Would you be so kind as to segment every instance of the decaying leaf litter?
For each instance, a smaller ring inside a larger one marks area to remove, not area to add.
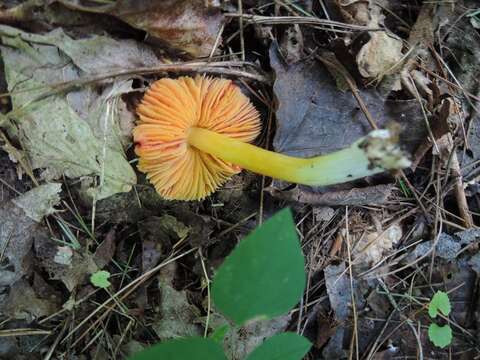
[[[284,206],[293,207],[307,262],[308,288],[295,311],[270,323],[258,323],[227,335],[225,346],[232,359],[240,359],[265,337],[288,329],[306,335],[314,344],[308,359],[421,357],[425,358],[474,358],[480,353],[478,307],[480,185],[478,181],[480,119],[478,115],[480,54],[477,5],[475,1],[444,3],[408,1],[251,1],[227,2],[186,0],[155,3],[144,1],[89,2],[65,0],[49,2],[33,1],[6,1],[0,5],[1,70],[0,127],[0,216],[0,359],[122,359],[159,340],[205,332],[208,303],[207,281],[236,243],[255,226]],[[342,149],[374,128],[390,127],[398,131],[401,144],[410,152],[413,165],[403,171],[321,188],[294,185],[242,172],[203,202],[179,202],[162,200],[137,170],[130,132],[136,120],[135,110],[145,89],[158,77],[205,74],[231,78],[250,96],[262,115],[263,131],[256,144],[290,155],[306,157]],[[438,289],[447,292],[452,303],[452,314],[440,324],[450,324],[454,334],[451,346],[441,350],[428,340],[428,302]],[[90,275],[101,270],[110,272],[110,287],[103,289],[90,282]],[[207,333],[226,322],[212,309]]]

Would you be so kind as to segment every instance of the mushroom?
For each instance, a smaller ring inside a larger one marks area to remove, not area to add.
[[[198,76],[194,77],[163,78],[155,82],[146,92],[137,110],[139,120],[134,130],[135,151],[139,159],[138,167],[147,177],[162,197],[174,200],[200,200],[209,195],[243,168],[259,174],[300,184],[319,186],[345,182],[389,170],[400,169],[409,166],[410,162],[395,143],[394,137],[389,130],[375,130],[346,148],[326,155],[309,158],[295,158],[263,149],[250,144],[260,132],[261,128],[259,113],[250,101],[232,81],[226,79]]]

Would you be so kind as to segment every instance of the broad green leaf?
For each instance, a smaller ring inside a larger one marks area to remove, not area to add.
[[[230,329],[230,327],[228,324],[224,324],[226,325],[221,326],[214,330],[214,332],[208,337],[211,339],[215,341],[220,344],[222,344],[224,340],[226,335]]]
[[[451,306],[448,294],[442,291],[437,291],[432,298],[429,304],[428,311],[430,317],[435,319],[439,312],[440,311],[443,315],[448,316],[451,310]]]
[[[304,290],[305,284],[304,259],[290,210],[284,209],[275,215],[243,240],[239,244],[227,258],[219,269],[213,281],[212,288],[212,295],[216,308],[238,325],[242,325],[249,320],[264,318],[272,318],[287,312],[298,302]]]
[[[245,360],[301,360],[311,347],[311,343],[306,338],[295,333],[290,333],[286,333],[278,334],[268,339],[254,350]]]
[[[103,271],[98,271],[92,274],[90,278],[91,283],[95,286],[99,288],[107,288],[112,284],[109,282],[110,274],[108,271],[102,270]]]
[[[129,358],[129,360],[187,360],[191,359],[200,360],[227,360],[220,345],[213,340],[197,337],[193,337],[191,338],[182,338],[177,340],[173,340],[157,344]]]
[[[452,338],[452,330],[448,324],[444,326],[440,326],[433,322],[429,327],[428,331],[428,335],[433,344],[438,347],[443,348],[451,344]]]

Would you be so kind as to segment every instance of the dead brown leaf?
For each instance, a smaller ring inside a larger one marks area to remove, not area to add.
[[[401,238],[403,234],[402,227],[398,224],[394,224],[385,229],[377,229],[376,231],[370,232],[360,238],[356,245],[352,255],[358,263],[365,263],[371,265],[380,262],[384,257]]]
[[[116,247],[116,230],[114,226],[107,234],[105,238],[101,244],[97,248],[94,255],[94,260],[99,269],[103,269],[112,259],[115,253]]]
[[[69,291],[72,291],[76,286],[85,282],[89,275],[97,271],[98,267],[94,260],[94,255],[83,248],[78,251],[72,250],[72,255],[70,261],[63,263],[59,263],[57,254],[60,247],[52,240],[46,236],[40,236],[35,239],[34,245],[37,257],[40,261],[43,267],[52,278],[63,282]]]
[[[324,346],[335,333],[339,324],[335,320],[335,319],[328,315],[323,313],[322,311],[319,311],[317,318],[318,328],[317,337],[315,343],[315,347],[320,349]]]
[[[59,309],[59,305],[55,299],[43,299],[39,297],[31,286],[24,280],[20,280],[12,285],[5,306],[4,313],[14,319],[21,319],[29,321],[32,321],[41,317],[50,315]]]
[[[346,190],[330,191],[325,193],[321,193],[310,191],[301,186],[293,188],[295,189],[283,191],[277,188],[273,185],[265,189],[268,192],[272,195],[283,200],[309,204],[327,206],[356,206],[370,204],[381,204],[386,202],[392,194],[396,186],[391,184],[373,186],[362,188],[354,188]]]
[[[402,52],[403,45],[400,39],[385,31],[376,31],[374,32],[369,32],[370,40],[364,44],[357,54],[357,62],[359,73],[366,78],[380,80],[385,76],[400,70],[400,64],[403,55]],[[383,9],[387,3],[386,1],[375,1],[371,0],[363,1],[343,1],[337,0],[336,2],[345,20],[349,23],[357,25],[363,25],[375,28],[383,25],[384,21]],[[347,42],[350,41],[347,36]]]
[[[73,9],[81,10],[96,13],[110,14],[120,19],[133,27],[146,31],[153,39],[157,39],[175,49],[186,53],[194,57],[204,57],[209,55],[213,48],[224,19],[219,8],[210,2],[202,0],[164,0],[160,1],[136,0],[118,0],[114,4],[85,6],[86,1],[76,0],[61,0],[62,4]]]
[[[324,154],[347,147],[356,140],[365,135],[372,129],[364,114],[359,108],[358,102],[350,92],[342,92],[338,90],[333,79],[326,68],[317,61],[306,61],[288,65],[281,59],[275,46],[271,47],[270,54],[271,65],[276,75],[274,90],[278,102],[277,117],[277,128],[273,144],[275,150],[292,156],[307,157]],[[359,90],[359,94],[369,112],[379,127],[385,127],[388,123],[395,122],[400,124],[402,132],[400,136],[401,143],[410,151],[414,150],[424,138],[426,134],[425,122],[417,101],[390,101],[381,96],[375,89]]]
[[[402,41],[383,32],[372,32],[370,40],[361,48],[357,55],[357,59],[358,69],[361,75],[366,78],[380,79],[384,76],[399,70],[402,57],[402,50],[403,46]]]

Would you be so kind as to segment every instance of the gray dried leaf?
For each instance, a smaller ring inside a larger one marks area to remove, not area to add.
[[[60,184],[44,184],[0,206],[0,247],[3,258],[8,260],[8,266],[0,268],[0,286],[10,285],[19,279],[29,271],[31,259],[29,255],[34,238],[44,233],[39,223],[43,217],[51,213],[54,207],[60,200],[58,194],[60,190]]]
[[[460,243],[464,245],[467,245],[474,242],[479,240],[480,238],[480,229],[476,228],[471,228],[466,230],[454,233],[456,234],[454,235],[460,239]]]
[[[27,193],[12,200],[15,205],[24,210],[25,214],[36,222],[40,222],[44,216],[52,215],[56,211],[53,207],[60,202],[61,183],[48,183],[34,188]]]
[[[346,147],[369,132],[371,128],[350,91],[344,93],[337,89],[334,80],[326,69],[319,62],[311,61],[300,62],[287,66],[280,57],[276,48],[273,44],[270,50],[271,65],[276,75],[274,90],[278,102],[277,119],[277,129],[273,144],[276,151],[299,157],[309,157],[329,153]],[[394,121],[400,124],[402,132],[401,137],[401,143],[410,151],[414,150],[423,140],[426,134],[425,124],[421,110],[416,102],[408,101],[388,101],[383,98],[374,90],[361,90],[360,95],[379,127],[384,127],[389,123]]]
[[[199,318],[199,310],[188,302],[186,291],[178,291],[171,284],[174,276],[175,268],[174,264],[164,268],[160,273],[158,277],[158,282],[161,295],[159,308],[160,316],[152,326],[158,337],[162,340],[175,339],[173,338],[201,335],[200,327],[194,323]]]
[[[341,321],[346,320],[350,314],[351,292],[350,282],[346,271],[345,262],[338,265],[328,265],[324,270],[326,288],[332,310],[334,310],[336,318]]]
[[[477,276],[480,276],[480,253],[475,254],[477,255],[472,256],[468,262],[468,263],[471,267],[477,274]]]
[[[120,82],[106,88],[99,98],[94,96],[91,88],[66,94],[45,94],[49,84],[78,79],[80,72],[94,72],[101,68],[105,72],[108,66],[117,66],[130,68],[144,64],[151,64],[151,60],[142,60],[143,52],[134,53],[129,42],[121,42],[105,37],[96,37],[86,40],[72,40],[60,31],[56,31],[43,35],[31,34],[6,26],[0,26],[0,35],[4,44],[0,48],[3,58],[9,91],[15,91],[12,96],[13,110],[6,116],[14,122],[15,131],[10,130],[10,135],[18,140],[34,169],[39,168],[45,169],[42,176],[47,179],[55,179],[64,175],[71,178],[81,177],[85,182],[92,184],[87,192],[90,196],[102,199],[116,193],[129,191],[136,182],[136,177],[123,152],[124,136],[120,131],[120,122],[118,114],[119,94],[131,90],[130,82]],[[118,51],[114,57],[118,59],[116,65],[111,62],[104,67],[103,60],[95,58],[103,45]],[[121,56],[123,50],[136,56]],[[36,91],[28,91],[34,87]],[[96,177],[100,179],[96,185]]]
[[[20,280],[11,286],[9,294],[3,312],[8,316],[14,319],[22,319],[30,322],[41,317],[47,316],[52,314],[58,310],[58,304],[50,299],[43,299],[39,297],[28,283],[24,280]]]
[[[324,269],[325,283],[331,307],[338,322],[342,323],[346,321],[350,315],[351,309],[352,291],[349,276],[344,261],[338,265],[329,265]],[[322,353],[324,357],[328,359],[337,358],[343,358],[345,354],[343,347],[344,338],[347,334],[347,330],[345,326],[338,326],[334,334],[330,339]]]

